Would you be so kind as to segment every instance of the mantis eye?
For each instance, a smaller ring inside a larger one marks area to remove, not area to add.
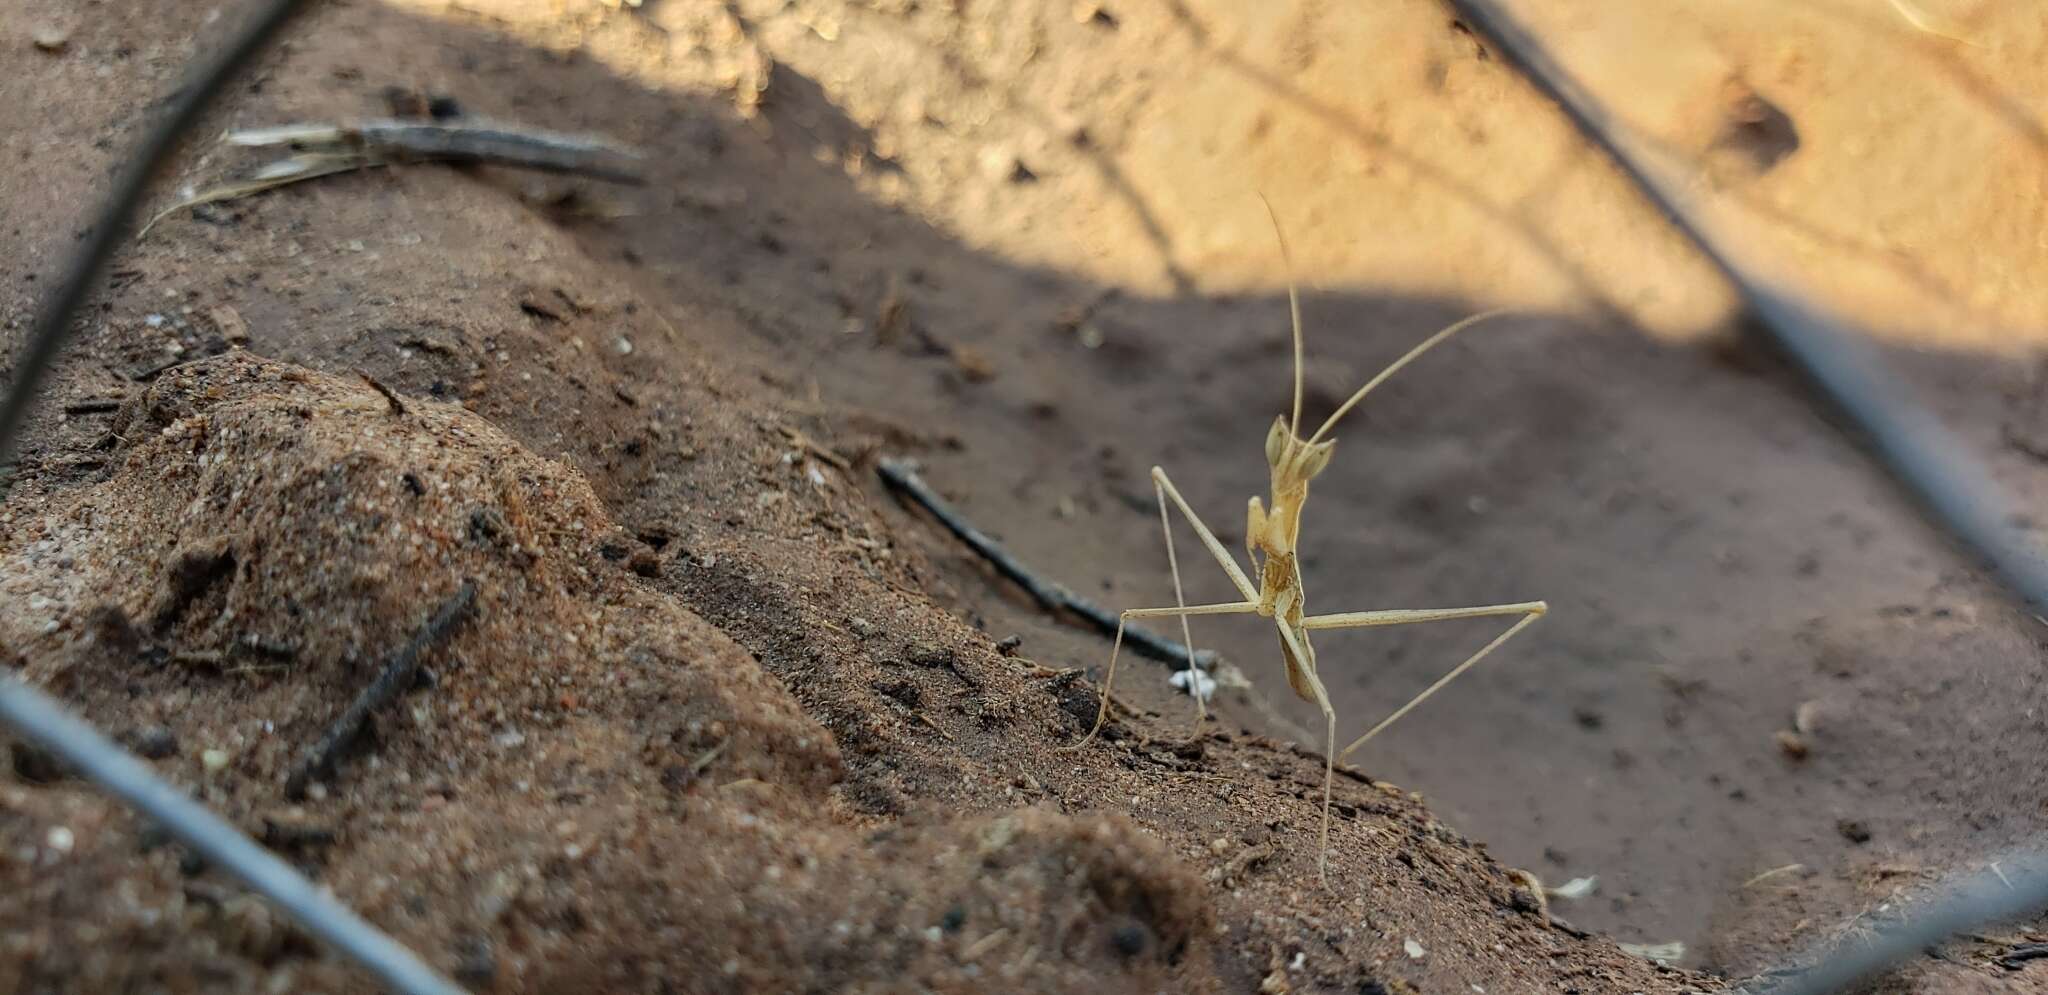
[[[1301,458],[1301,466],[1304,477],[1313,478],[1322,472],[1329,464],[1333,456],[1334,439],[1308,447]]]
[[[1265,444],[1265,454],[1270,466],[1277,467],[1288,451],[1288,443],[1292,434],[1285,417],[1276,417]]]

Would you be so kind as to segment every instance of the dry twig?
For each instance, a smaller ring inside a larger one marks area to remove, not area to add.
[[[292,800],[303,799],[307,785],[330,772],[339,754],[352,743],[369,717],[394,699],[417,679],[421,658],[425,651],[447,635],[470,614],[477,590],[473,581],[465,581],[415,636],[394,654],[375,678],[306,754],[285,783],[285,794]]]

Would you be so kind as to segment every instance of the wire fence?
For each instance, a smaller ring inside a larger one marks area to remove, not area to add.
[[[1645,164],[1606,112],[1525,30],[1489,0],[1445,0],[1626,173],[1649,199],[1736,287],[1765,334],[1803,371],[1816,391],[1850,419],[1883,465],[1963,547],[1985,561],[2032,611],[2048,610],[2048,563],[2025,535],[2011,525],[1995,488],[1935,417],[1909,398],[1870,347],[1845,327],[1748,268],[1711,237],[1676,185]],[[0,722],[44,748],[272,901],[306,930],[403,995],[454,995],[462,990],[328,895],[322,889],[101,735],[58,703],[9,674],[0,673]],[[0,402],[0,473],[8,465],[40,389],[63,346],[77,309],[96,283],[131,222],[149,183],[218,91],[254,60],[308,4],[306,0],[271,0],[255,10],[243,29],[185,83],[117,178],[98,219],[42,311],[18,360],[11,388]],[[1770,971],[1743,987],[1772,995],[1829,995],[1963,931],[2048,908],[2048,856],[2024,854],[2005,857],[1986,871],[1943,886],[1864,942],[1812,952],[1798,967]]]

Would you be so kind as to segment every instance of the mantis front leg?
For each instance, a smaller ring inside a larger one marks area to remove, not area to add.
[[[1260,609],[1259,593],[1236,561],[1180,494],[1162,468],[1154,466],[1152,476],[1175,587],[1176,607],[1129,609],[1121,613],[1109,663],[1105,673],[1097,717],[1088,734],[1070,749],[1078,749],[1092,741],[1106,721],[1116,666],[1119,657],[1125,624],[1132,618],[1176,616],[1181,619],[1190,675],[1190,689],[1197,701],[1199,714],[1207,714],[1196,682],[1194,648],[1186,620],[1191,615],[1259,613]],[[1204,545],[1224,570],[1244,600],[1237,602],[1195,606],[1186,606],[1167,509],[1169,499],[1185,516]]]
[[[1126,624],[1129,619],[1138,618],[1180,616],[1183,620],[1190,615],[1228,614],[1251,613],[1257,610],[1257,602],[1234,602],[1220,604],[1150,608],[1127,609],[1120,613],[1111,656],[1103,681],[1097,716],[1091,729],[1081,741],[1063,749],[1069,751],[1081,749],[1092,741],[1106,722],[1110,705],[1114,676]]]

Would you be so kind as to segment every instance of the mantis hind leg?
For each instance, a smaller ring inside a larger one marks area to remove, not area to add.
[[[1456,666],[1348,745],[1338,756],[1346,757],[1446,686],[1547,612],[1547,603],[1538,601],[1467,608],[1432,610],[1396,610],[1350,613],[1313,617],[1303,621],[1307,629],[1369,627],[1451,619],[1511,615],[1522,616],[1512,626]]]
[[[1307,641],[1306,629],[1298,633],[1281,620],[1278,627],[1284,645],[1293,659],[1301,664],[1289,668],[1290,681],[1298,673],[1308,692],[1302,696],[1311,698],[1323,713],[1326,726],[1325,769],[1318,863],[1318,875],[1324,885],[1328,886],[1328,867],[1329,837],[1335,757],[1335,711],[1316,671],[1312,646]]]

